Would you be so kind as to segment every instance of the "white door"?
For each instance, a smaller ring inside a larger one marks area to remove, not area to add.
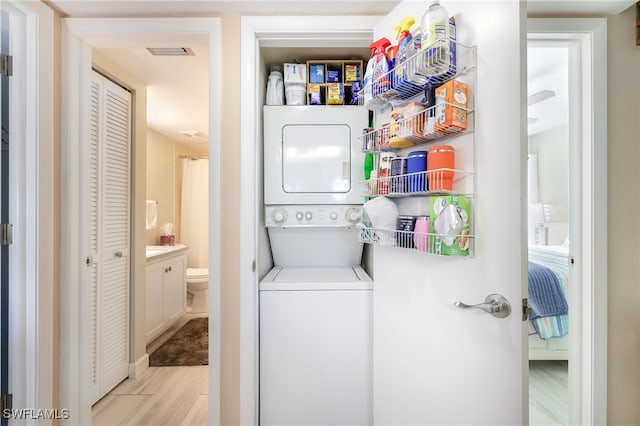
[[[84,244],[86,255],[85,283],[90,321],[88,335],[90,349],[90,369],[93,403],[114,387],[128,375],[129,354],[129,279],[130,149],[130,93],[109,80],[93,72],[90,88],[90,120],[88,128],[88,142],[86,146],[85,164],[87,180],[84,184],[86,203],[84,207]]]
[[[521,194],[525,193],[524,163],[526,156],[526,121],[523,102],[526,85],[526,67],[522,56],[526,54],[525,6],[518,1],[472,2],[449,0],[440,2],[457,21],[457,40],[465,45],[477,45],[477,76],[475,104],[475,131],[469,143],[475,143],[475,158],[466,158],[467,164],[456,164],[456,168],[475,170],[474,235],[474,255],[470,258],[438,256],[400,248],[373,246],[374,311],[374,425],[435,425],[454,424],[475,425],[528,424],[526,327],[522,319],[521,299],[526,296],[526,238]],[[407,15],[414,16],[418,22],[430,2],[402,2],[375,27],[374,40],[384,36],[392,40],[396,24]],[[512,313],[502,320],[478,309],[462,309],[453,305],[455,301],[473,304],[484,302],[486,295],[500,293],[511,303]],[[428,199],[413,198],[401,204],[401,210],[423,208]]]
[[[347,193],[351,188],[350,170],[351,156],[351,129],[347,124],[307,125],[285,125],[282,129],[282,156],[283,190],[287,193]]]

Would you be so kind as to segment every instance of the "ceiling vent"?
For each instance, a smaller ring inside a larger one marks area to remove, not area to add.
[[[177,47],[177,48],[170,47],[168,48],[146,48],[150,53],[155,56],[193,56],[195,55],[192,49],[190,48]]]

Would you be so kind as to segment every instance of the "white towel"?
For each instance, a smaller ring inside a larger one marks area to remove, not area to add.
[[[146,230],[154,229],[157,225],[157,201],[151,200],[146,200]]]
[[[365,203],[363,207],[364,211],[364,222],[369,223],[375,232],[377,243],[381,245],[392,246],[396,244],[396,238],[395,234],[396,228],[396,222],[399,212],[396,203],[386,197],[377,197]]]

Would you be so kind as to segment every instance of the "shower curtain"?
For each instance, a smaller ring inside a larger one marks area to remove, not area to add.
[[[208,159],[183,159],[183,175],[181,197],[181,211],[180,230],[181,242],[189,247],[187,254],[187,266],[193,268],[208,268],[209,208],[209,186]]]

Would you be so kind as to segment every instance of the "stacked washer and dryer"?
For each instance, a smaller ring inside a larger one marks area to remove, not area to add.
[[[363,158],[358,137],[368,125],[368,111],[362,107],[344,106],[264,106],[264,183],[265,217],[274,264],[273,268],[259,284],[260,425],[372,425],[372,281],[361,266],[363,245],[358,241],[357,230],[363,199],[360,182],[363,178]]]

